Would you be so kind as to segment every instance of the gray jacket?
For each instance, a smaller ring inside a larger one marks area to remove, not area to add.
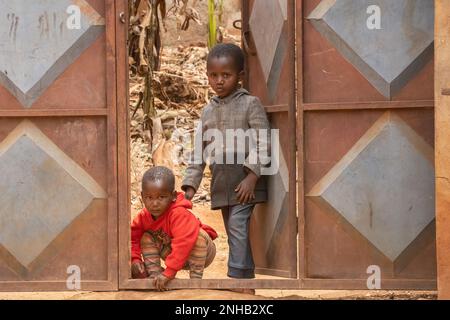
[[[258,152],[261,145],[259,137],[251,149],[249,143],[245,143],[245,148],[239,148],[237,138],[232,138],[235,146],[230,150],[230,145],[227,141],[226,133],[229,134],[230,129],[241,129],[245,131],[249,129],[266,129],[268,146],[265,151],[265,155],[270,156],[270,125],[264,108],[258,98],[250,95],[245,89],[240,89],[224,99],[214,97],[202,112],[201,121],[195,136],[207,141],[200,142],[197,146],[201,146],[202,152],[216,142],[214,155],[216,162],[209,165],[212,174],[211,189],[211,208],[216,209],[239,204],[236,197],[235,187],[247,176],[246,170],[252,170],[259,178],[255,188],[255,199],[250,203],[258,203],[267,201],[266,177],[261,174],[261,163],[258,158],[250,158],[251,150]],[[191,162],[186,171],[182,186],[183,191],[189,186],[197,190],[202,180],[204,169],[207,164],[203,156],[203,152],[198,153],[199,147],[194,148]],[[208,139],[204,137],[205,132],[223,135],[222,141],[216,139],[216,137]],[[193,164],[195,151],[198,157],[197,162]],[[225,159],[234,159],[231,164]],[[222,164],[216,159],[223,159]]]

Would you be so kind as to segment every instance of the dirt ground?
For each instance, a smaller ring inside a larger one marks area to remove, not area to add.
[[[28,293],[0,293],[0,300],[276,300],[383,300],[437,300],[437,293],[432,291],[359,291],[355,290],[351,291],[318,291],[314,290],[304,291],[280,290],[256,290],[256,296],[236,293],[224,290],[174,290],[162,293],[151,291],[132,291],[110,292],[48,292],[40,293],[36,292]]]
[[[218,238],[214,241],[216,246],[216,256],[212,264],[205,270],[204,277],[206,279],[215,279],[226,278],[227,269],[228,249],[227,238],[222,218],[220,211],[212,211],[209,206],[209,204],[199,204],[195,205],[193,211],[202,222],[203,223],[214,227],[218,234]],[[179,275],[180,278],[188,278],[188,272],[184,270],[184,274]]]

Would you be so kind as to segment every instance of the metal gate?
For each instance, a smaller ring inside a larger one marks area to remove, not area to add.
[[[247,86],[265,105],[274,129],[280,129],[279,173],[269,177],[270,202],[259,206],[252,220],[252,241],[258,272],[294,279],[173,281],[172,287],[206,288],[243,287],[296,288],[367,288],[367,279],[381,277],[381,288],[427,289],[436,287],[436,259],[434,213],[434,125],[433,48],[434,0],[256,0],[243,2],[243,21],[244,45],[248,59]],[[1,21],[6,27],[0,33],[0,290],[64,290],[75,288],[81,279],[81,290],[116,290],[120,279],[120,288],[150,288],[149,281],[129,280],[129,203],[127,122],[116,119],[127,119],[126,27],[119,22],[119,13],[127,11],[125,0],[80,0],[12,1],[0,0]],[[117,236],[120,240],[120,258],[117,253]],[[120,278],[116,275],[119,260]]]
[[[339,289],[377,287],[376,277],[381,277],[381,288],[436,289],[435,209],[434,198],[434,95],[433,78],[434,0],[306,0],[297,2],[297,61],[299,85],[298,94],[298,125],[301,129],[299,143],[299,199],[300,277],[305,287]]]
[[[219,288],[360,289],[377,288],[380,284],[382,289],[436,289],[436,264],[434,198],[434,91],[433,81],[434,2],[429,0],[243,0],[243,44],[247,58],[247,78],[245,86],[264,103],[274,129],[280,130],[279,172],[268,177],[269,203],[258,206],[252,218],[251,231],[252,248],[258,272],[291,279],[227,280],[223,279],[191,280],[177,280],[170,283],[171,288]],[[130,280],[128,263],[129,259],[129,216],[121,219],[121,288],[151,288],[152,282],[145,280]],[[125,142],[119,152],[126,161]],[[121,208],[127,210],[128,203],[123,202]]]
[[[116,41],[116,0],[18,0],[12,1],[0,0],[0,21],[3,26],[0,31],[0,291],[72,290],[116,290],[118,285],[117,277],[117,193],[116,56],[116,44],[125,47],[125,38]]]
[[[253,254],[258,273],[291,278],[297,278],[297,227],[296,204],[296,143],[295,139],[296,125],[295,94],[295,1],[281,0],[251,0],[244,1],[243,16],[243,42],[247,57],[247,77],[246,86],[252,94],[260,98],[269,116],[271,127],[279,132],[279,150],[272,148],[272,165],[277,162],[278,171],[273,175],[263,177],[267,180],[269,200],[266,204],[256,206],[255,211],[252,216],[250,232]]]

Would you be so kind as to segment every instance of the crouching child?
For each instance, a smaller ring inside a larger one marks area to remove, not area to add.
[[[205,268],[211,264],[216,254],[216,249],[213,240],[217,238],[217,232],[210,227],[202,224],[198,218],[192,214],[192,202],[184,198],[184,194],[175,192],[175,177],[170,169],[163,167],[154,167],[145,173],[142,180],[142,198],[145,208],[136,216],[131,225],[131,270],[133,278],[154,278],[156,290],[166,290],[167,283],[176,277],[177,272],[183,269],[189,271],[190,279],[201,279]],[[161,259],[165,261],[165,270],[161,265]]]

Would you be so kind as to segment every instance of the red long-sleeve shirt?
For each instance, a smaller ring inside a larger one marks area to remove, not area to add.
[[[156,231],[161,230],[171,238],[171,246],[172,250],[165,260],[166,268],[163,274],[169,278],[174,278],[177,272],[182,269],[188,258],[196,242],[200,228],[204,229],[213,240],[218,237],[216,231],[210,227],[201,223],[200,220],[188,210],[193,208],[190,200],[185,199],[183,193],[179,193],[176,200],[156,221],[145,207],[136,217],[131,224],[131,262],[142,261],[140,242],[144,232],[149,230]]]

